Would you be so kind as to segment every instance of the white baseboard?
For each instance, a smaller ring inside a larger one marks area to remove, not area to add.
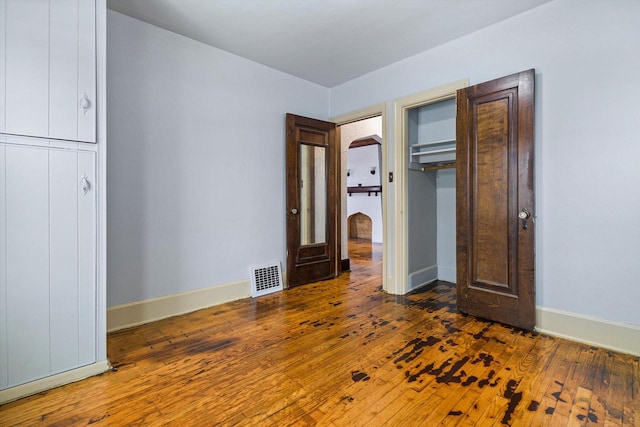
[[[107,308],[107,331],[110,332],[131,327],[198,310],[227,302],[249,297],[251,284],[249,280],[240,281],[160,297],[111,307]]]
[[[409,278],[408,283],[409,291],[411,291],[437,280],[438,276],[438,265],[433,265],[409,274]]]
[[[31,395],[50,389],[74,382],[105,372],[111,368],[107,359],[90,365],[85,366],[41,379],[0,391],[0,404],[6,403]]]
[[[438,265],[438,280],[446,281],[452,283],[456,284],[456,267],[452,267],[440,265]]]
[[[597,346],[624,353],[640,356],[640,326],[631,325],[573,313],[542,307],[536,307],[536,331],[541,333]]]

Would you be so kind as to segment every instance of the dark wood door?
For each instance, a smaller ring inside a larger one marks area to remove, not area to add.
[[[287,280],[289,287],[331,278],[337,275],[337,257],[339,253],[339,229],[337,220],[339,197],[339,192],[337,186],[340,181],[339,170],[338,129],[334,123],[288,114],[286,120],[286,141],[287,163],[286,179],[287,207]]]
[[[459,90],[457,96],[457,271],[458,307],[460,311],[481,317],[530,330],[535,327],[534,254],[535,216],[534,169],[534,74],[534,69]]]

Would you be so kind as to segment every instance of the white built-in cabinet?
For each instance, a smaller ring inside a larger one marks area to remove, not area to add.
[[[3,53],[0,57],[0,111],[0,133],[90,142],[96,142],[96,4],[94,0],[0,0],[0,49]]]
[[[0,147],[0,212],[0,242],[0,293],[3,297],[0,324],[0,349],[0,388],[7,388],[96,362],[96,155],[95,151],[34,145],[2,143]]]
[[[96,95],[104,93],[104,47],[105,0],[0,0],[0,403],[104,371],[107,367],[105,344],[106,338],[104,290],[105,276],[104,226],[105,150],[104,130],[100,131],[99,108],[105,108]]]

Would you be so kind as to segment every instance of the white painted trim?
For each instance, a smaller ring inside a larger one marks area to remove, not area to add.
[[[107,326],[108,332],[119,330],[206,308],[220,304],[245,298],[250,296],[250,279],[239,281],[155,298],[111,307],[107,311]]]
[[[550,335],[601,347],[619,352],[640,356],[640,326],[626,324],[554,309],[542,307],[536,307],[536,331],[542,334]]]
[[[388,224],[393,225],[392,219],[388,214],[388,209],[389,191],[391,187],[387,179],[389,171],[388,146],[388,105],[383,103],[364,108],[359,110],[333,117],[329,120],[339,125],[342,125],[353,122],[366,119],[377,116],[381,117],[382,126],[381,159],[382,165],[381,178],[382,192],[381,196],[382,208],[383,246],[382,262],[383,266],[382,279],[382,286],[384,291],[392,293],[389,289],[394,283],[393,277],[389,275],[389,266],[392,259],[390,256],[392,247]]]
[[[409,275],[408,285],[410,291],[420,288],[438,280],[438,266],[435,264],[414,272]]]
[[[97,283],[96,290],[96,360],[107,359],[107,232],[107,193],[106,189],[107,181],[107,119],[106,115],[107,105],[106,97],[107,91],[106,87],[107,81],[106,49],[107,41],[107,13],[106,0],[96,0],[96,83],[97,87],[96,112],[96,139],[98,152],[97,156],[97,211],[97,234],[96,251],[97,255],[96,274]]]
[[[393,203],[394,211],[393,216],[395,220],[393,225],[394,229],[394,270],[396,278],[395,285],[391,287],[390,293],[403,295],[409,291],[408,276],[408,219],[406,214],[408,207],[408,137],[407,114],[409,109],[455,97],[456,91],[469,85],[469,79],[463,79],[415,94],[396,99],[393,103],[394,107],[394,152],[395,188]]]
[[[85,366],[24,384],[13,387],[0,391],[0,404],[6,403],[31,395],[47,390],[84,379],[107,371],[112,368],[108,360],[103,360],[93,364]]]
[[[387,112],[387,103],[382,103],[363,108],[356,111],[351,112],[343,114],[330,118],[330,121],[335,123],[338,125],[342,125],[353,122],[370,118],[375,117]],[[384,128],[384,122],[383,125]]]

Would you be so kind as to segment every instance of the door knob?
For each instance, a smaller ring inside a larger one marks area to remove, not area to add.
[[[296,215],[298,212],[299,211],[295,208],[292,208],[291,210],[291,214]]]
[[[519,212],[518,216],[522,223],[522,229],[525,230],[528,228],[527,220],[530,216],[530,214],[528,210],[524,208]]]

